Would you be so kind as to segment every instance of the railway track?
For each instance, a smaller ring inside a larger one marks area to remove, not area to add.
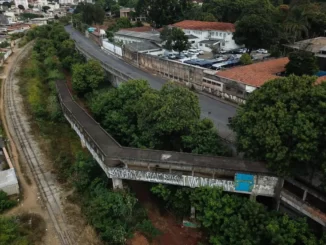
[[[70,245],[75,244],[72,240],[65,221],[65,217],[61,207],[60,194],[54,178],[50,172],[46,168],[42,160],[43,156],[37,142],[33,138],[29,132],[29,125],[27,121],[23,116],[23,111],[22,106],[18,106],[18,103],[22,103],[17,93],[18,87],[17,80],[14,76],[19,69],[19,64],[28,53],[32,47],[31,43],[18,54],[15,64],[10,71],[7,78],[4,81],[4,109],[5,111],[7,124],[10,125],[13,130],[10,132],[13,137],[22,157],[27,162],[36,182],[44,204],[48,212],[50,218],[54,226],[58,239],[62,245]]]

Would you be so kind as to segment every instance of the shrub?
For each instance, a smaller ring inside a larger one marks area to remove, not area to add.
[[[4,191],[0,190],[0,213],[3,213],[4,211],[13,207],[17,204],[17,202],[13,200],[10,200],[8,196]]]
[[[250,55],[247,53],[246,53],[242,55],[240,59],[241,64],[246,65],[252,64],[252,60]]]

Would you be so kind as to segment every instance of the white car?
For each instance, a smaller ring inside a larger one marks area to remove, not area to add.
[[[241,48],[240,50],[239,48],[239,53],[242,53],[243,54],[248,52],[247,48]]]
[[[265,49],[259,49],[255,51],[258,53],[265,54],[266,54],[269,52]]]
[[[192,54],[199,55],[199,52],[195,49],[190,49],[188,50],[189,54]]]

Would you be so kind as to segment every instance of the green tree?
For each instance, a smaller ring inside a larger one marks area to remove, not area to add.
[[[111,12],[113,16],[114,14],[114,17],[119,18],[120,16],[120,6],[118,4],[114,4],[111,8]]]
[[[222,22],[229,22],[233,23],[237,21],[243,17],[246,10],[251,9],[253,9],[253,3],[257,2],[257,0],[236,0],[232,1],[226,0],[210,0],[208,1],[204,1],[202,8],[204,13],[209,13],[214,15],[216,19]],[[260,0],[260,9],[262,6],[262,4]]]
[[[246,53],[244,54],[240,57],[240,63],[244,65],[247,65],[252,64],[252,59],[250,55],[251,54]]]
[[[203,16],[202,20],[204,21],[213,22],[217,21],[216,17],[212,14],[210,13],[208,13],[204,15]]]
[[[137,110],[138,114],[138,126],[142,134],[140,141],[143,141],[145,146],[148,145],[157,149],[174,150],[179,151],[183,149],[182,136],[188,133],[192,125],[200,119],[200,111],[198,97],[191,91],[187,88],[181,86],[171,82],[164,85],[162,89],[158,93],[146,94],[143,96],[139,102]]]
[[[165,27],[162,31],[160,35],[161,38],[164,42],[165,40],[164,48],[168,49],[169,50],[173,50],[171,49],[178,51],[179,53],[189,48],[190,46],[189,41],[188,43],[188,38],[182,30],[182,29],[177,28],[173,27],[174,28]]]
[[[143,94],[147,92],[151,93],[152,90],[146,80],[133,80],[124,83],[116,89],[98,93],[90,98],[90,107],[97,119],[102,121],[104,128],[109,132],[123,145],[127,146],[137,144],[139,133],[137,125],[138,121],[136,106]]]
[[[239,22],[236,23],[236,30],[233,37],[237,44],[244,45],[249,49],[249,54],[253,49],[264,48],[269,49],[271,45],[272,45],[278,42],[280,38],[280,34],[281,28],[279,24],[275,23],[271,17],[267,15],[263,14],[260,15],[254,14],[243,17]]]
[[[17,202],[13,200],[10,200],[8,196],[4,191],[0,190],[0,213],[3,213],[4,211],[13,207],[17,204]]]
[[[237,133],[237,140],[238,150],[245,153],[247,157],[259,160],[263,160],[267,162],[269,167],[281,175],[288,175],[294,172],[299,173],[303,173],[308,169],[321,169],[325,156],[319,152],[324,152],[324,131],[325,123],[322,118],[323,105],[318,104],[325,100],[325,85],[314,86],[315,78],[306,76],[301,77],[293,76],[285,78],[281,78],[265,83],[260,89],[253,92],[249,97],[245,104],[241,107],[231,123],[231,128]]]
[[[222,155],[226,155],[231,154],[227,151],[226,147],[221,144],[221,139],[219,136],[217,131],[214,126],[213,122],[209,119],[206,118],[198,121],[192,125],[190,129],[189,134],[182,136],[182,139],[184,147],[184,151],[199,154]]]
[[[120,192],[108,191],[103,184],[98,182],[95,180],[90,188],[91,188],[91,199],[86,203],[85,207],[87,207],[86,214],[90,223],[92,224],[99,233],[100,237],[105,241],[109,241],[115,244],[125,244],[126,237],[130,236],[132,233],[132,226],[137,224],[133,224],[133,218],[135,214],[135,206],[137,202],[136,198],[127,192]]]
[[[18,8],[21,10],[25,10],[25,7],[22,5],[18,5]]]
[[[296,51],[289,54],[289,62],[286,66],[286,73],[289,74],[294,74],[299,76],[306,75],[315,75],[318,71],[319,69],[317,63],[317,59],[313,53],[299,50],[300,51]]]
[[[96,24],[102,24],[104,20],[105,12],[102,5],[98,3],[94,4],[90,3],[79,3],[76,8],[74,12],[74,16],[77,15],[79,15],[80,21],[89,25]]]
[[[129,18],[125,17],[122,17],[118,19],[117,20],[114,25],[108,27],[107,32],[107,36],[109,31],[110,32],[113,33],[119,31],[117,30],[125,28],[129,28],[133,27],[132,23],[130,22]]]
[[[307,37],[309,32],[308,30],[309,28],[308,14],[301,8],[297,7],[292,7],[294,8],[290,8],[290,11],[285,21],[285,29],[288,33],[291,38],[292,42],[294,42],[304,37]]]
[[[90,60],[85,64],[75,64],[72,69],[72,83],[73,89],[77,92],[81,94],[85,94],[86,92],[90,92],[98,87],[99,84],[104,81],[104,77],[105,77],[104,71],[99,62],[94,60]]]
[[[51,8],[48,6],[42,6],[42,11],[46,13],[47,13],[47,11]]]
[[[93,180],[97,178],[103,174],[103,172],[96,161],[91,157],[87,156],[82,152],[78,152],[76,155],[76,161],[74,165],[73,166],[73,170],[72,181],[77,191],[81,193],[84,193],[91,184]]]
[[[139,15],[143,15],[147,17],[147,20],[151,22],[154,27],[159,28],[163,26],[183,20],[183,16],[185,15],[187,11],[191,9],[191,5],[190,1],[184,0],[139,0],[137,4],[136,11]]]

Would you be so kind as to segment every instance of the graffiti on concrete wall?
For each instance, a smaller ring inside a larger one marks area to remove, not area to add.
[[[109,178],[114,178],[127,179],[160,183],[177,185],[193,187],[207,186],[216,187],[222,187],[226,191],[234,191],[234,183],[233,181],[213,179],[206,178],[172,174],[168,173],[162,173],[142,171],[134,170],[119,168],[107,168],[107,174]]]

